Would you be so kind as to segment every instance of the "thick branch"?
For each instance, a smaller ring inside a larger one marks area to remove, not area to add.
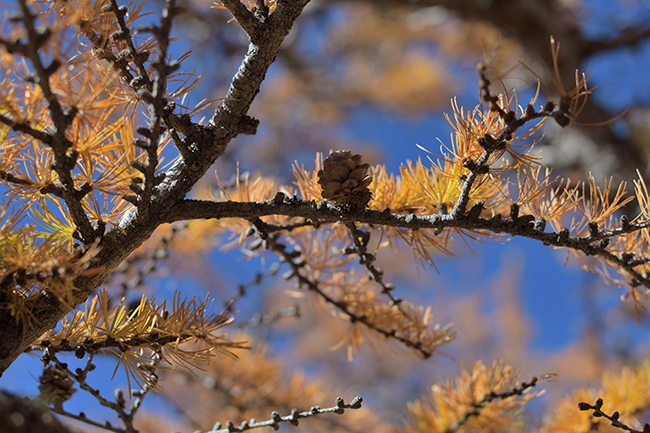
[[[248,10],[239,0],[222,0],[221,2],[233,16],[240,26],[251,38],[259,32],[261,23],[254,17],[253,13]]]
[[[275,61],[281,43],[287,35],[297,17],[309,0],[291,1],[279,1],[275,10],[263,25],[256,25],[254,29],[246,29],[249,33],[250,40],[247,55],[233,79],[227,97],[215,112],[209,124],[225,130],[229,136],[231,134],[238,135],[242,129],[250,128],[250,118],[243,117],[248,110],[264,79],[269,66]],[[223,4],[232,3],[228,1]]]
[[[179,160],[166,173],[166,177],[151,200],[147,215],[143,217],[136,208],[128,211],[116,227],[104,235],[100,245],[101,249],[92,265],[99,271],[93,277],[79,277],[75,281],[74,305],[78,305],[86,299],[128,255],[150,237],[156,227],[168,219],[164,215],[191,190],[195,184],[224,152],[230,140],[236,136],[244,125],[246,131],[250,131],[250,119],[247,112],[258,92],[267,70],[275,60],[279,47],[309,0],[279,1],[274,12],[265,23],[263,37],[258,45],[252,44],[230,87],[228,98],[217,110],[208,129],[195,124],[195,132],[185,138],[188,144],[193,144],[196,150],[193,158]],[[69,311],[69,307],[46,293],[41,293],[34,301],[32,311],[36,312],[36,319],[29,325],[19,322],[8,314],[0,315],[0,328],[3,334],[0,340],[0,373],[4,372],[14,360],[42,334],[53,327]]]
[[[586,41],[584,51],[585,56],[593,55],[593,54],[618,48],[638,45],[646,39],[650,37],[650,27],[646,24],[644,24],[639,26],[626,28],[621,31],[620,34],[612,38],[611,37],[600,39],[593,41]]]
[[[606,249],[611,238],[650,227],[650,220],[615,229],[598,231],[587,236],[571,237],[567,229],[558,233],[546,231],[534,224],[534,217],[529,215],[517,216],[505,219],[499,214],[491,218],[487,218],[474,216],[472,210],[457,217],[450,214],[419,215],[415,214],[395,214],[388,211],[379,211],[367,209],[345,210],[329,202],[309,202],[294,198],[290,199],[280,192],[274,199],[258,202],[215,202],[195,200],[186,200],[176,205],[166,216],[165,223],[191,219],[209,219],[240,218],[249,220],[265,216],[276,215],[304,218],[321,223],[350,222],[415,230],[422,229],[433,229],[437,231],[448,228],[459,228],[469,230],[483,230],[538,240],[544,244],[568,248],[592,255],[602,257],[614,266],[625,270],[630,276],[630,284],[650,287],[650,277],[638,272],[635,267],[646,262],[645,258],[638,258],[631,254],[615,254]]]

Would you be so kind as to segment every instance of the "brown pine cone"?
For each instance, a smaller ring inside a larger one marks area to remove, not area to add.
[[[318,172],[318,182],[322,189],[321,195],[323,199],[330,200],[340,204],[348,204],[366,206],[372,197],[372,194],[368,187],[372,180],[368,175],[369,164],[363,163],[363,156],[358,154],[353,156],[351,151],[335,151],[326,158],[323,163],[323,169]]]
[[[40,383],[38,387],[40,392],[40,398],[47,403],[51,404],[56,408],[60,408],[64,402],[71,398],[76,391],[73,387],[74,382],[71,378],[67,376],[65,372],[52,365],[51,365],[44,369],[42,374],[39,379]]]

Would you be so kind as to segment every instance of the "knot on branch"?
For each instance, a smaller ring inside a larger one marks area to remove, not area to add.
[[[259,120],[250,116],[246,115],[246,116],[242,117],[237,125],[236,133],[246,135],[255,135],[260,122]]]
[[[478,139],[478,144],[485,150],[489,152],[497,150],[503,150],[506,146],[506,141],[502,139],[496,139],[489,134],[486,133],[484,136]]]
[[[475,220],[479,218],[481,213],[484,209],[484,201],[480,200],[472,206],[472,207],[467,215],[467,219],[471,220]]]
[[[489,168],[487,165],[483,164],[477,164],[473,159],[469,158],[464,158],[462,162],[463,166],[473,172],[480,175],[489,173]]]

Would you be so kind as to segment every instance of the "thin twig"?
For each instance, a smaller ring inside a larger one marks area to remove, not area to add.
[[[247,421],[243,421],[239,426],[235,426],[231,421],[226,421],[226,428],[222,428],[221,423],[216,423],[212,430],[204,433],[225,433],[242,432],[250,429],[264,427],[271,427],[275,430],[279,430],[279,424],[283,422],[287,422],[294,426],[298,426],[299,420],[322,414],[329,413],[343,414],[346,409],[360,409],[363,400],[361,396],[357,396],[347,405],[341,396],[336,398],[336,406],[322,409],[317,406],[313,406],[309,411],[301,412],[295,408],[291,410],[291,414],[286,416],[281,416],[277,411],[271,412],[271,419],[258,422],[254,419]]]
[[[70,150],[74,144],[66,137],[66,131],[71,125],[78,112],[73,108],[64,110],[50,84],[50,79],[62,64],[56,59],[52,60],[50,64],[46,66],[41,58],[39,51],[51,36],[51,31],[47,28],[37,28],[36,21],[36,15],[29,7],[26,0],[20,0],[21,14],[19,19],[23,22],[27,37],[27,42],[15,41],[11,42],[0,40],[10,53],[17,53],[30,60],[35,72],[35,81],[42,92],[54,127],[52,134],[36,130],[26,125],[12,121],[3,116],[0,121],[11,126],[14,130],[26,133],[40,140],[51,148],[54,158],[53,168],[57,175],[62,186],[59,191],[69,211],[70,216],[76,227],[76,235],[85,245],[89,245],[103,234],[103,229],[98,226],[97,231],[92,225],[80,202],[85,194],[82,189],[77,190],[71,173],[77,163],[78,153]]]
[[[275,263],[270,266],[268,270],[264,272],[257,272],[253,278],[248,283],[238,284],[237,291],[228,302],[225,303],[226,310],[231,313],[234,312],[237,301],[238,301],[247,295],[250,288],[261,285],[266,277],[271,277],[277,275],[279,268],[279,264]]]
[[[324,292],[316,281],[310,278],[305,274],[304,270],[306,263],[299,253],[295,251],[287,251],[286,246],[277,240],[278,235],[265,232],[265,223],[259,219],[251,220],[259,235],[266,243],[267,247],[277,254],[286,262],[291,266],[291,270],[287,278],[295,278],[300,285],[303,285],[323,299],[326,303],[331,305],[349,317],[351,323],[360,323],[364,325],[387,338],[393,339],[400,342],[409,348],[420,354],[423,358],[428,359],[434,354],[436,348],[430,349],[422,347],[421,341],[413,341],[407,337],[399,334],[395,329],[385,329],[375,324],[364,314],[357,314],[352,310],[347,302],[338,301],[333,297]]]
[[[377,282],[382,288],[382,293],[388,297],[394,307],[398,308],[403,315],[407,316],[407,313],[401,309],[400,305],[402,300],[393,296],[392,293],[395,287],[391,284],[386,284],[383,280],[383,271],[374,265],[375,256],[367,251],[367,245],[370,239],[370,233],[359,230],[354,222],[347,222],[345,224],[349,231],[355,247],[345,251],[344,254],[354,252],[360,257],[360,264],[364,265],[369,271],[373,280]]]
[[[133,427],[132,423],[128,421],[123,407],[116,402],[113,402],[101,395],[99,389],[93,388],[86,382],[86,377],[88,372],[94,370],[94,366],[92,363],[92,354],[90,355],[86,366],[83,370],[77,369],[76,374],[69,370],[67,363],[60,362],[54,353],[48,353],[48,359],[55,363],[55,365],[78,383],[80,388],[89,393],[102,405],[115,411],[120,419],[125,423],[125,430],[118,429],[113,427],[110,422],[106,421],[103,426],[103,428],[119,433],[138,433]],[[82,413],[75,418],[85,422],[83,418],[87,417]],[[92,421],[88,423],[96,426],[97,422]]]
[[[504,400],[510,397],[523,395],[526,390],[535,386],[536,386],[539,380],[547,379],[556,375],[552,374],[547,374],[540,378],[533,376],[531,380],[513,388],[513,389],[499,393],[492,392],[484,396],[481,400],[472,403],[472,409],[464,414],[454,425],[446,429],[444,433],[456,433],[473,417],[480,415],[480,412],[486,404],[496,400]]]
[[[598,398],[594,404],[594,405],[585,402],[581,402],[578,404],[579,410],[584,411],[591,410],[595,411],[591,414],[595,417],[601,417],[605,418],[610,421],[611,425],[617,428],[634,433],[650,433],[650,424],[646,423],[644,425],[643,430],[637,430],[630,427],[620,421],[619,420],[620,415],[618,411],[616,411],[610,415],[601,410],[604,402],[602,398]]]
[[[247,320],[233,322],[233,325],[241,329],[244,328],[253,328],[262,325],[266,325],[274,323],[282,319],[292,317],[300,317],[301,313],[298,306],[293,306],[280,311],[279,312],[263,314],[257,314]]]
[[[57,367],[67,375],[78,383],[80,388],[89,393],[98,400],[101,405],[113,410],[125,425],[125,429],[120,429],[112,426],[110,422],[101,423],[88,419],[86,415],[82,412],[77,415],[72,414],[59,407],[50,408],[55,412],[95,426],[99,426],[105,429],[118,433],[138,433],[133,424],[134,418],[142,404],[143,399],[152,388],[151,386],[145,385],[142,389],[133,391],[134,400],[129,409],[127,411],[124,397],[122,391],[117,389],[115,393],[115,402],[111,401],[101,395],[99,389],[93,388],[86,382],[86,378],[89,372],[96,368],[92,362],[94,354],[90,352],[86,365],[84,369],[77,369],[75,373],[69,370],[68,364],[59,361],[52,346],[49,346],[45,349],[44,360],[54,362]],[[140,364],[140,368],[146,371],[152,378],[153,385],[157,382],[158,378],[153,368],[162,360],[159,355],[155,354],[151,365]]]

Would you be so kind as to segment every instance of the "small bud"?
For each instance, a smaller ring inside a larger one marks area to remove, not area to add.
[[[147,127],[143,126],[139,126],[135,129],[137,133],[146,137],[149,138],[152,136],[152,131]]]
[[[510,218],[512,221],[516,221],[518,219],[519,213],[519,205],[516,203],[512,203],[510,207]]]
[[[534,108],[533,106],[529,104],[526,108],[525,114],[527,117],[531,117],[535,116],[536,113]]]
[[[594,409],[599,410],[602,408],[604,403],[602,398],[598,398],[594,405]]]
[[[116,403],[123,408],[125,407],[125,401],[124,396],[122,390],[118,388],[119,389],[116,389],[114,394]]]
[[[137,170],[143,173],[146,171],[147,167],[144,163],[141,162],[136,160],[131,163],[131,166]]]
[[[619,223],[621,230],[625,232],[625,231],[629,230],[630,225],[628,216],[624,214],[620,217]]]
[[[121,197],[123,198],[122,199],[134,205],[138,205],[138,201],[137,196],[133,195],[125,195]]]
[[[360,396],[356,396],[349,404],[350,408],[355,409],[357,409],[361,407],[363,400],[364,399]]]
[[[590,410],[592,408],[591,405],[585,402],[581,402],[578,404],[579,410],[584,411]]]

